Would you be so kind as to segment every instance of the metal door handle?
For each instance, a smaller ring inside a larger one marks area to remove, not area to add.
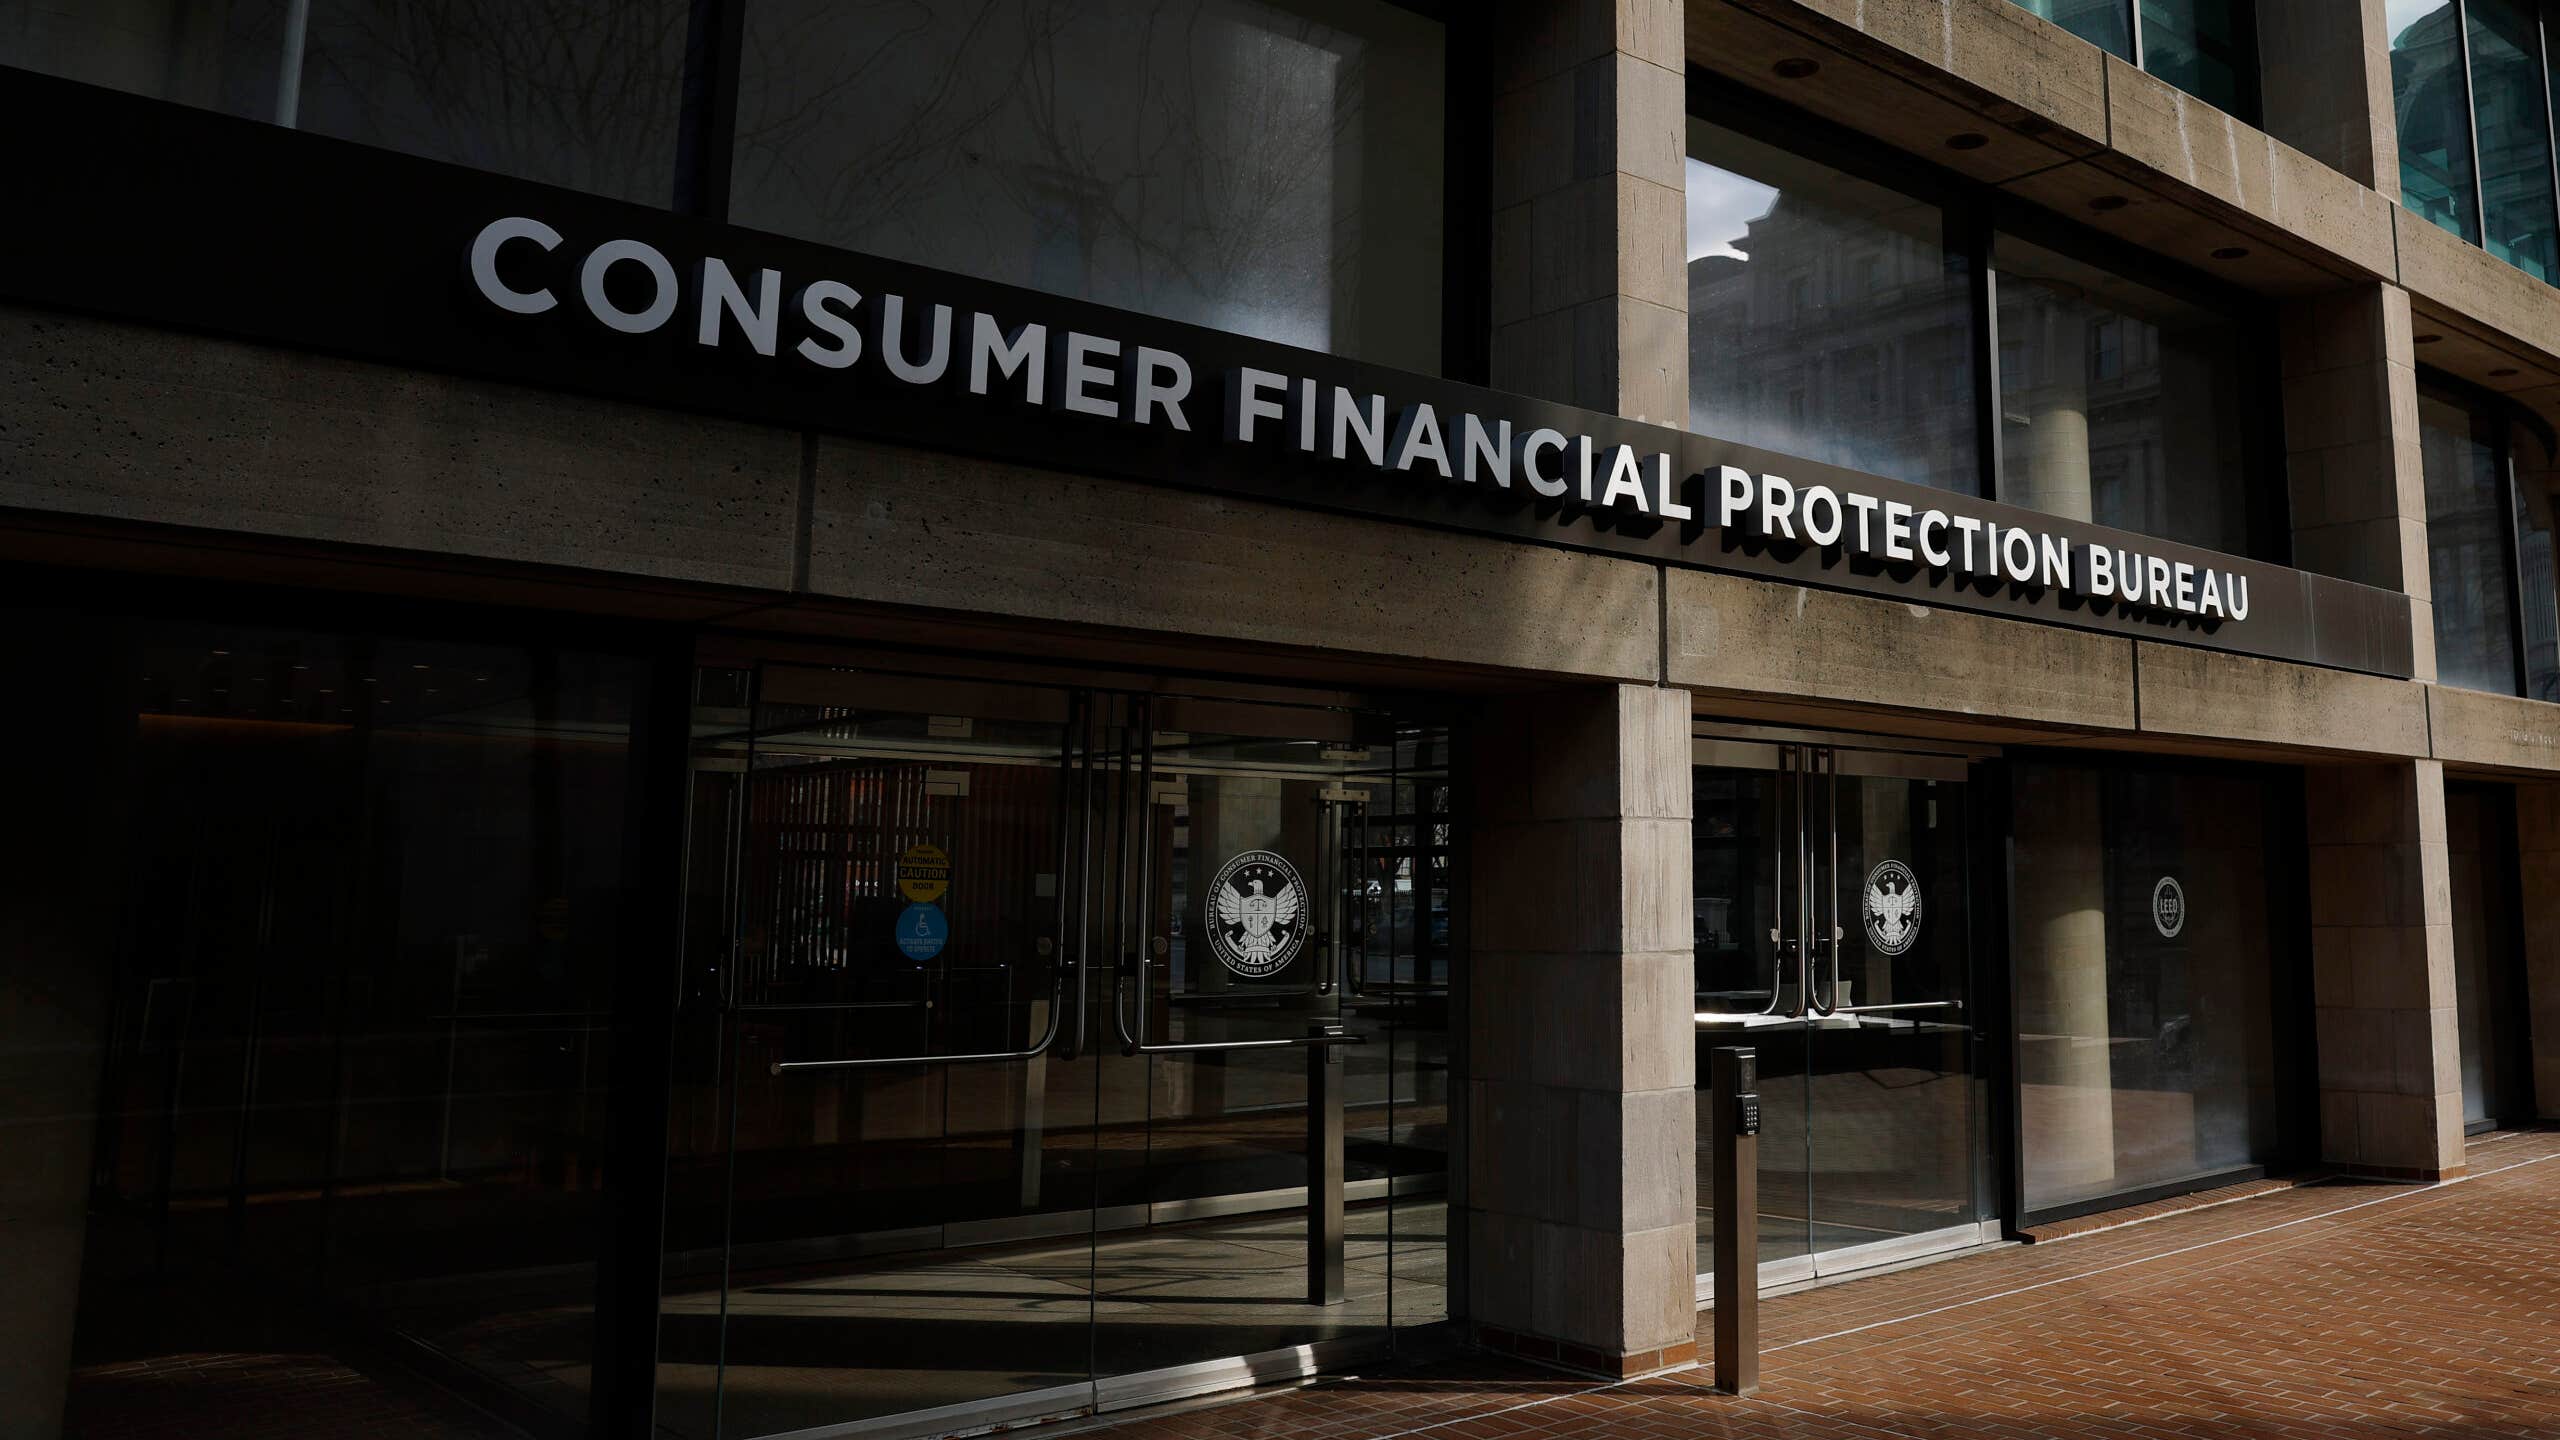
[[[801,1071],[882,1068],[895,1066],[1004,1063],[1036,1059],[1049,1049],[1061,1031],[1069,975],[1075,980],[1077,1018],[1075,1047],[1080,1049],[1085,1028],[1083,930],[1080,906],[1076,956],[1070,961],[1064,943],[1067,909],[1066,859],[1069,824],[1069,776],[1066,762],[1073,755],[1085,698],[1080,692],[1071,697],[1063,729],[1056,815],[1058,870],[1055,923],[1060,939],[1053,973],[1048,1022],[1044,1033],[1032,1045],[1019,1050],[950,1055],[917,1055],[771,1062],[768,1072],[774,1076]],[[1085,818],[1089,839],[1090,808],[1087,804]],[[1075,1049],[1068,1050],[1066,1058],[1074,1059]]]
[[[1035,1044],[1022,1050],[968,1054],[877,1057],[804,1061],[777,1061],[770,1064],[769,1073],[778,1076],[788,1072],[818,1070],[874,1068],[909,1065],[1002,1063],[1035,1059],[1047,1051],[1060,1031],[1064,997],[1054,989],[1047,1028]],[[1063,965],[1059,972],[1061,979],[1065,972]]]

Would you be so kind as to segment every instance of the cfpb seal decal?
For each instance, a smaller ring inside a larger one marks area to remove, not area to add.
[[[1922,918],[1921,892],[1915,874],[1901,861],[1888,859],[1872,869],[1867,883],[1863,908],[1866,934],[1872,951],[1891,957],[1907,952],[1917,940]]]
[[[1284,856],[1265,850],[1248,850],[1235,855],[1217,873],[1208,893],[1210,946],[1219,961],[1235,974],[1250,978],[1268,977],[1284,969],[1302,948],[1306,930],[1301,918],[1306,901],[1299,873]]]
[[[2179,882],[2173,877],[2163,875],[2157,882],[2152,893],[2152,915],[2157,932],[2164,938],[2175,938],[2180,934],[2187,919],[2187,899]]]

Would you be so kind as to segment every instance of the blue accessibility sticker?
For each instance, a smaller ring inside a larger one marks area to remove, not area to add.
[[[947,919],[939,906],[927,902],[909,905],[896,920],[895,940],[902,953],[911,960],[920,961],[928,960],[939,954],[947,942],[949,932]]]

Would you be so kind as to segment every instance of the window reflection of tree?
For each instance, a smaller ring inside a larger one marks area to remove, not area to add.
[[[305,128],[540,181],[649,203],[664,203],[671,192],[688,11],[678,0],[320,0],[311,9],[299,122]]]
[[[1358,195],[1366,41],[1285,10],[1234,0],[1161,0],[1148,4],[1063,0],[992,0],[958,9],[887,0],[849,6],[770,0],[751,12],[739,137],[741,217],[853,248],[969,269],[1077,295],[1230,322],[1212,307],[1240,306],[1320,346],[1348,327],[1360,261]]]

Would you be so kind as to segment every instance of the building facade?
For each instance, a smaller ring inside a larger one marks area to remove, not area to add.
[[[219,1354],[420,1377],[536,1435],[945,1435],[1109,1411],[1472,1344],[1616,1376],[1689,1362],[1714,1305],[1705,1056],[1733,1044],[1759,1057],[1759,1282],[1795,1285],[2003,1242],[2046,1223],[2307,1169],[2456,1178],[2468,1132],[2560,1114],[2560,634],[2552,532],[2560,448],[2552,29],[2530,0],[1912,0],[1182,0],[839,5],[798,0],[0,0],[13,223],[0,229],[0,580],[20,741],[0,896],[0,1433],[83,1435],[191,1403],[165,1376]]]

